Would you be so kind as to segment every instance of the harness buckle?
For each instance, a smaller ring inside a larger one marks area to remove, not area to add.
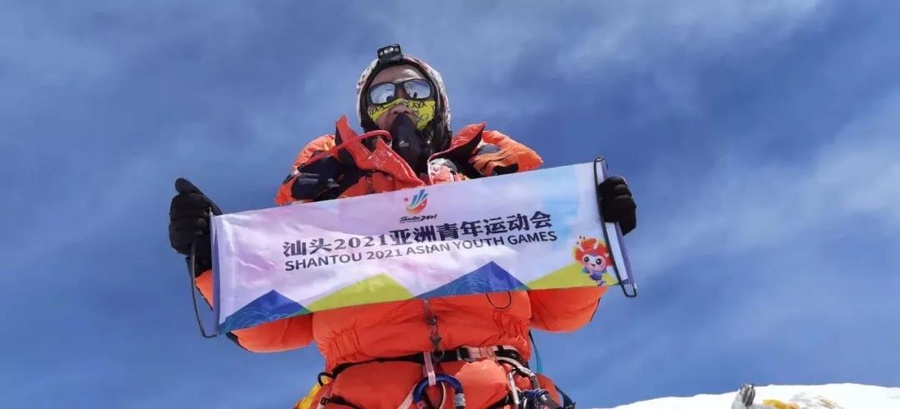
[[[497,356],[495,347],[461,347],[456,350],[457,359],[468,362],[474,362],[480,359],[490,359],[495,360]]]

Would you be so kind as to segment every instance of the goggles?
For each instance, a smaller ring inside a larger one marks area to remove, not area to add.
[[[369,103],[375,105],[382,105],[390,102],[398,97],[398,88],[402,87],[405,93],[410,100],[426,100],[432,98],[432,88],[430,83],[424,79],[413,79],[394,83],[381,83],[371,86],[368,93]]]

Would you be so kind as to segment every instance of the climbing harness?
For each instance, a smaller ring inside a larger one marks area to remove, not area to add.
[[[514,347],[508,346],[480,347],[462,347],[452,350],[446,350],[434,351],[431,355],[438,355],[440,359],[432,359],[433,364],[461,361],[473,362],[479,359],[488,359],[494,357],[506,357],[513,360],[522,361],[522,357]],[[398,362],[408,362],[422,365],[426,364],[425,354],[420,353],[401,356],[384,358],[377,358],[365,361],[344,363],[336,366],[331,372],[322,372],[318,374],[318,381],[320,386],[324,386],[323,378],[335,379],[340,373],[354,366],[369,363]]]
[[[479,347],[461,347],[454,350],[444,350],[440,348],[441,337],[438,326],[438,319],[430,307],[429,300],[425,299],[423,303],[426,323],[429,327],[429,338],[432,347],[430,351],[397,357],[381,358],[360,362],[339,364],[329,373],[323,372],[318,375],[318,382],[320,386],[324,386],[323,377],[334,379],[343,371],[353,366],[365,363],[399,361],[413,362],[423,366],[423,378],[416,383],[400,407],[405,408],[412,404],[419,408],[433,408],[434,406],[428,399],[425,393],[427,387],[432,386],[450,387],[453,391],[453,400],[455,409],[465,409],[465,397],[461,381],[450,375],[437,373],[435,366],[443,363],[457,361],[473,362],[480,359],[490,359],[503,358],[516,363],[524,360],[515,347],[509,346]],[[326,403],[335,403],[350,407],[356,407],[336,396],[322,398],[319,403],[319,408],[323,408]],[[497,407],[506,400],[491,406]]]
[[[495,357],[497,361],[509,364],[514,369],[508,374],[508,379],[510,387],[510,393],[514,403],[518,409],[564,409],[566,408],[551,398],[549,391],[541,387],[536,374],[517,360],[511,359],[504,357]],[[519,390],[516,388],[513,373],[517,373],[521,376],[527,378],[531,381],[531,389]]]
[[[422,306],[425,310],[425,320],[429,327],[430,338],[432,345],[432,350],[422,354],[423,360],[423,367],[424,377],[415,384],[412,391],[407,399],[411,399],[418,409],[432,408],[433,404],[429,401],[426,404],[426,398],[425,391],[427,387],[441,384],[443,392],[443,384],[449,384],[454,391],[454,405],[455,409],[465,409],[465,398],[461,382],[453,376],[446,374],[437,374],[434,368],[434,359],[441,360],[446,356],[444,351],[439,348],[441,339],[438,327],[438,321],[430,307],[429,300],[425,299]],[[445,395],[442,392],[441,399],[441,405],[443,405]],[[401,408],[406,407],[402,405]]]
[[[454,389],[454,409],[466,409],[463,387],[459,380],[452,376],[444,374],[434,374],[419,381],[415,386],[412,395],[412,399],[416,406],[421,409],[426,408],[425,399],[425,390],[428,386],[432,386],[439,382],[448,384]]]
[[[554,401],[549,392],[541,387],[536,374],[516,359],[503,356],[496,356],[492,358],[499,362],[511,365],[513,370],[508,373],[508,383],[510,390],[509,395],[489,407],[498,408],[512,404],[518,409],[567,409],[574,408],[574,406],[564,406]],[[409,398],[399,407],[406,408],[408,403],[414,403],[418,409],[422,409],[434,406],[425,400],[425,389],[429,386],[433,386],[441,384],[447,384],[454,390],[454,409],[465,409],[465,397],[462,385],[455,377],[444,374],[436,374],[431,370],[426,369],[426,375],[414,387]],[[531,382],[531,389],[520,390],[516,387],[515,374],[528,378]],[[427,364],[425,368],[432,368]]]
[[[422,300],[425,311],[425,320],[429,327],[429,337],[432,348],[428,351],[399,357],[378,358],[367,361],[339,364],[329,373],[323,372],[318,375],[318,385],[324,386],[323,377],[334,379],[343,371],[353,366],[367,363],[401,361],[416,363],[422,366],[424,376],[414,384],[406,398],[399,407],[408,408],[411,404],[420,409],[432,409],[436,406],[429,400],[426,391],[429,386],[440,386],[444,392],[448,387],[452,390],[454,409],[466,409],[466,398],[462,383],[450,374],[437,373],[435,367],[442,363],[458,361],[473,362],[480,359],[490,359],[513,367],[507,374],[507,379],[509,391],[506,396],[488,407],[488,409],[502,408],[511,405],[518,409],[575,409],[575,404],[558,387],[557,390],[563,399],[563,404],[556,402],[548,390],[542,388],[535,372],[529,369],[528,365],[516,348],[511,346],[471,347],[466,346],[451,350],[440,349],[441,336],[438,327],[438,319],[433,313],[427,300]],[[329,396],[321,399],[317,408],[322,409],[328,403],[354,408],[359,407],[337,396]],[[526,378],[530,381],[530,389],[519,389],[516,384],[516,375]],[[446,392],[441,395],[441,404],[445,399]]]
[[[337,365],[331,373],[321,372],[318,377],[319,386],[325,386],[328,382],[324,382],[323,378],[335,379],[341,372],[353,366],[375,362],[409,362],[423,365],[424,377],[415,384],[407,398],[400,407],[405,408],[412,404],[419,408],[429,408],[434,406],[428,401],[425,391],[428,386],[450,387],[453,391],[455,409],[465,409],[465,394],[460,381],[451,375],[435,373],[434,366],[440,363],[459,361],[473,362],[480,359],[492,359],[504,364],[510,365],[513,369],[508,374],[509,393],[502,399],[493,404],[488,408],[501,408],[511,404],[520,409],[573,409],[575,404],[562,406],[553,400],[547,390],[541,388],[535,373],[528,369],[522,357],[515,348],[508,346],[496,346],[492,347],[463,347],[452,350],[436,350],[404,356],[374,359],[367,361]],[[359,407],[337,396],[320,399],[319,409],[328,403],[354,408]],[[527,377],[531,383],[531,389],[520,390],[515,387],[515,375]],[[559,394],[565,398],[564,393]]]

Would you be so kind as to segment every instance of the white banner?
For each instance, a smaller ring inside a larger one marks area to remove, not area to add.
[[[604,178],[605,167],[602,161],[369,195],[221,215],[212,219],[215,281],[215,309],[220,331],[230,331],[296,315],[342,307],[409,299],[516,290],[622,285],[634,286],[618,227],[600,219],[595,182]]]

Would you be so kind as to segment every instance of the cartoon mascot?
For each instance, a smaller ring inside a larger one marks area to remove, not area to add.
[[[600,286],[608,286],[617,284],[615,276],[609,273],[608,269],[612,264],[609,252],[606,246],[601,240],[590,237],[579,236],[577,244],[573,250],[574,257],[583,267],[582,271],[586,274]]]

